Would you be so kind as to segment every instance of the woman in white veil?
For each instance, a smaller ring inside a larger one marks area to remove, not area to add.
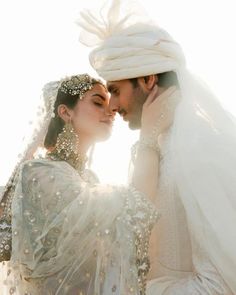
[[[91,144],[97,141],[106,139],[110,133],[114,115],[108,107],[109,97],[105,86],[99,81],[86,74],[83,74],[48,83],[43,90],[43,100],[39,110],[37,126],[34,130],[31,140],[15,169],[1,197],[0,242],[1,280],[1,295],[10,294],[29,294],[33,295],[50,294],[115,294],[119,295],[134,294],[145,294],[147,273],[149,269],[148,246],[151,229],[157,219],[157,212],[145,195],[151,200],[156,187],[146,186],[151,168],[157,170],[159,155],[159,149],[151,142],[153,126],[161,132],[163,128],[161,122],[149,120],[154,107],[153,103],[156,93],[156,88],[150,95],[143,114],[144,126],[140,149],[136,159],[137,167],[143,166],[141,176],[138,168],[131,187],[119,187],[99,184],[96,176],[86,168],[86,151]]]

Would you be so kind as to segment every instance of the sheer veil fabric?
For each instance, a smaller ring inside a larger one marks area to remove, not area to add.
[[[35,153],[41,148],[51,119],[54,115],[54,106],[58,89],[63,80],[47,83],[43,90],[43,98],[39,108],[37,124],[19,163],[16,164],[17,176],[13,181],[15,185],[12,203],[12,248],[10,261],[0,263],[0,295],[11,294],[24,295],[59,294],[66,295],[81,294],[136,294],[141,290],[145,290],[147,261],[147,244],[151,229],[157,219],[158,215],[154,207],[143,194],[130,187],[105,185],[99,184],[91,171],[86,170],[82,177],[71,165],[64,161],[56,161],[43,157],[34,158]]]
[[[171,160],[181,198],[185,207],[191,230],[198,242],[209,255],[211,260],[225,281],[235,294],[236,292],[235,272],[236,266],[236,256],[235,252],[236,240],[236,235],[234,229],[234,225],[236,221],[236,200],[235,196],[236,186],[236,176],[235,171],[236,157],[235,153],[236,143],[236,126],[235,121],[231,114],[224,110],[217,100],[206,87],[197,79],[184,70],[177,72],[181,84],[182,96],[182,100],[179,105],[176,112],[171,139]]]
[[[176,184],[186,211],[188,222],[192,235],[209,255],[210,259],[234,294],[236,294],[236,282],[235,278],[236,260],[236,235],[235,231],[236,215],[236,130],[235,119],[222,107],[217,99],[203,82],[188,71],[185,64],[184,56],[180,47],[167,32],[153,23],[145,14],[137,1],[114,1],[107,2],[99,12],[83,11],[79,21],[82,31],[80,37],[80,41],[87,46],[94,47],[90,55],[90,63],[100,76],[106,80],[111,81],[133,78],[141,76],[171,71],[176,72],[181,90],[181,100],[176,110],[175,116],[170,138],[171,142],[170,158]]]

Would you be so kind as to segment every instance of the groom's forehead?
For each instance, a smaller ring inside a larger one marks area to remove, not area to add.
[[[113,90],[115,88],[119,88],[129,86],[127,85],[131,84],[130,80],[128,79],[123,79],[125,80],[113,81],[107,81],[107,87],[108,91]]]

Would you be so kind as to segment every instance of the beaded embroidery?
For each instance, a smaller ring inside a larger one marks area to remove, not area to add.
[[[3,194],[3,197],[1,203],[1,207],[3,208],[3,212],[1,217],[0,220],[0,262],[10,260],[11,255],[12,243],[12,235],[11,216],[12,218],[11,211],[11,207],[13,195],[15,190],[15,186],[17,178],[17,175],[13,172],[13,176],[6,187],[6,189]]]

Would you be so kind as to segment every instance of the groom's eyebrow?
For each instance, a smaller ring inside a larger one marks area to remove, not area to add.
[[[108,92],[112,92],[116,87],[115,85],[111,84],[109,85],[107,85]]]
[[[107,89],[108,91],[112,90],[116,87],[114,83],[110,82],[108,82],[107,85]]]
[[[100,94],[94,93],[96,94],[91,95],[93,96],[97,96],[101,98],[102,100],[106,101],[106,98]]]
[[[110,93],[113,88],[113,86],[111,85],[107,85],[107,88]]]

